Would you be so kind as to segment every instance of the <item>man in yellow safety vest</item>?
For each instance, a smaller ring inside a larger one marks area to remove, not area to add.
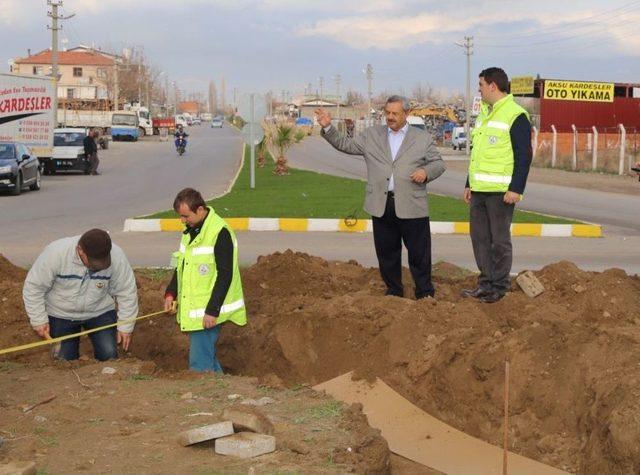
[[[463,296],[477,298],[486,303],[493,303],[501,299],[510,287],[510,272],[512,264],[512,248],[510,230],[515,204],[522,199],[532,159],[531,138],[531,127],[528,112],[515,102],[509,91],[509,81],[506,73],[500,68],[493,67],[483,70],[479,75],[479,91],[482,99],[481,110],[471,135],[472,150],[468,177],[463,196],[466,203],[470,204],[470,231],[474,254],[480,273],[477,288],[462,290]]]
[[[207,206],[200,193],[194,189],[186,188],[179,192],[174,201],[173,207],[185,225],[179,249],[173,255],[176,268],[172,279],[165,292],[165,310],[170,310],[177,301],[177,321],[182,331],[189,333],[190,339],[189,365],[191,370],[222,372],[222,368],[216,356],[216,345],[221,324],[228,321],[241,326],[246,324],[246,311],[238,263],[237,241],[233,232],[229,226],[212,208]]]

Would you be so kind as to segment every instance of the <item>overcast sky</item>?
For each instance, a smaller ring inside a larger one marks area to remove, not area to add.
[[[225,76],[228,98],[234,85],[240,92],[289,90],[293,94],[302,92],[308,82],[316,91],[319,77],[324,77],[325,93],[335,93],[334,75],[342,75],[342,92],[350,88],[365,92],[367,85],[363,69],[371,62],[374,71],[373,92],[410,92],[418,82],[448,91],[463,91],[465,86],[466,60],[461,47],[454,45],[466,36],[475,36],[472,63],[473,85],[480,70],[488,66],[502,66],[509,75],[539,75],[550,78],[632,82],[640,82],[640,1],[610,0],[566,1],[551,0],[525,1],[486,0],[480,1],[346,0],[65,0],[62,13],[77,15],[65,23],[61,36],[69,47],[82,43],[118,52],[126,45],[142,46],[151,63],[177,81],[182,89],[204,92],[212,78],[219,88],[221,76]],[[0,0],[0,54],[7,72],[9,59],[26,55],[28,47],[35,53],[50,46],[46,0]]]

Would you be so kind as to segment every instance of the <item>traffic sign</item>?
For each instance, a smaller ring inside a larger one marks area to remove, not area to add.
[[[242,133],[243,141],[248,145],[257,145],[263,140],[264,136],[264,132],[260,124],[255,124],[248,123],[243,126]]]
[[[257,93],[253,93],[251,94],[245,94],[241,96],[238,105],[237,114],[246,122],[261,123],[267,112],[267,106],[265,96]],[[252,107],[252,98],[253,100],[253,110]]]

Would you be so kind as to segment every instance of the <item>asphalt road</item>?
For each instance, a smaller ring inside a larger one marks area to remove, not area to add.
[[[224,193],[235,174],[241,159],[242,146],[237,129],[229,127],[218,129],[203,126],[189,128],[190,135],[186,155],[177,157],[172,141],[160,142],[157,137],[149,137],[137,142],[111,142],[109,150],[99,150],[100,163],[99,176],[87,176],[79,174],[61,174],[43,177],[42,189],[36,192],[26,191],[18,197],[0,195],[0,252],[23,263],[31,261],[48,242],[62,237],[80,234],[90,228],[97,227],[108,230],[116,239],[121,232],[125,218],[152,213],[159,210],[171,208],[174,197],[179,190],[188,186],[201,190],[205,198]],[[139,251],[142,256],[146,252],[142,242]]]
[[[55,239],[80,233],[92,227],[100,227],[110,231],[115,242],[122,246],[133,266],[166,266],[179,241],[178,233],[126,233],[122,231],[125,218],[169,208],[176,192],[186,186],[195,187],[210,197],[224,192],[237,172],[242,148],[239,132],[232,128],[214,129],[205,126],[190,128],[191,140],[186,157],[178,158],[171,144],[150,139],[137,143],[114,143],[108,151],[100,151],[102,176],[64,175],[44,177],[42,191],[26,192],[18,197],[0,196],[0,252],[18,265],[29,266],[46,244]],[[640,237],[623,234],[609,234],[602,239],[556,238],[514,238],[514,271],[540,268],[544,265],[564,259],[571,260],[584,269],[595,270],[618,267],[630,273],[640,273]],[[238,234],[241,264],[250,265],[261,255],[292,249],[334,260],[354,259],[366,266],[377,266],[371,234],[252,232],[242,232]],[[294,147],[290,154],[292,165],[356,178],[363,177],[363,164],[356,159],[336,155],[328,145],[314,137]],[[469,236],[433,235],[433,261],[444,260],[471,269],[475,267]],[[460,185],[452,175],[448,173],[435,182],[452,187],[452,195],[457,195]],[[559,190],[571,194],[574,190]]]
[[[529,182],[526,189],[524,200],[518,205],[521,209],[559,216],[572,218],[605,226],[605,232],[611,235],[636,236],[640,234],[640,193],[635,196]],[[300,144],[292,148],[289,154],[291,166],[335,175],[356,178],[366,178],[366,171],[361,157],[356,157],[344,154],[333,149],[324,139],[317,137],[309,137]],[[449,169],[440,177],[429,185],[429,191],[449,196],[460,197],[466,181],[466,174]],[[453,152],[449,149],[441,149],[445,160],[465,160],[464,154]]]

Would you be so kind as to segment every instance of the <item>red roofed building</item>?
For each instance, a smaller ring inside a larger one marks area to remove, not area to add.
[[[188,113],[194,116],[198,116],[200,112],[200,104],[196,101],[184,101],[178,103],[178,110],[183,113]]]
[[[60,107],[65,101],[74,102],[83,102],[95,105],[101,102],[108,108],[109,91],[115,66],[114,56],[94,50],[79,50],[77,51],[59,51],[58,56],[59,71],[61,75],[58,87],[58,96],[60,100]],[[51,50],[45,50],[36,54],[21,58],[14,59],[11,68],[11,73],[44,76],[51,74],[52,55]]]

